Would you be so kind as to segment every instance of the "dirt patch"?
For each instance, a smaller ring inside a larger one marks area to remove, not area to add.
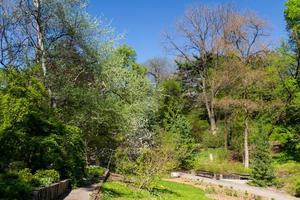
[[[109,180],[114,181],[121,181],[121,183],[124,179],[124,177],[122,175],[114,173],[110,173]]]

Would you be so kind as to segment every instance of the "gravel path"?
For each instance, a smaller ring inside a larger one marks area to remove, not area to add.
[[[193,181],[200,182],[208,183],[216,185],[221,185],[232,189],[237,190],[244,192],[246,192],[263,197],[271,199],[280,200],[300,200],[300,198],[297,198],[287,194],[276,191],[273,191],[268,189],[250,186],[245,184],[245,183],[236,182],[231,180],[217,180],[201,177],[194,175],[186,173],[181,173],[181,178]]]
[[[81,187],[73,190],[68,194],[69,195],[65,197],[64,200],[89,200],[90,198],[90,196],[95,189],[97,185],[98,184],[94,184],[86,187]]]

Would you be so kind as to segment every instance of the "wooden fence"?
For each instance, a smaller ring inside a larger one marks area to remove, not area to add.
[[[55,200],[62,196],[67,192],[71,190],[71,184],[69,179],[67,179],[56,183],[55,183],[47,187],[39,188],[34,190],[32,194],[32,200]]]
[[[249,180],[250,176],[249,174],[238,174],[240,173],[224,174],[215,173],[208,171],[197,171],[196,174],[197,176],[216,179],[218,180],[221,179],[228,179],[245,180]]]

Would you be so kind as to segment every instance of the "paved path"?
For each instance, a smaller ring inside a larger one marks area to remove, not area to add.
[[[193,181],[200,182],[208,183],[216,185],[221,185],[225,187],[231,188],[235,190],[240,190],[238,191],[246,192],[263,197],[271,199],[280,200],[300,200],[300,198],[298,198],[288,195],[288,194],[270,190],[263,188],[255,187],[244,184],[246,183],[241,183],[223,179],[224,180],[216,180],[202,177],[186,173],[181,173],[181,178]]]
[[[63,199],[66,200],[89,200],[90,198],[90,196],[95,189],[97,185],[98,184],[94,184],[86,187],[81,187],[73,190]]]

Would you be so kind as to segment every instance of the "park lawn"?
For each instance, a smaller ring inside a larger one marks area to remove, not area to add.
[[[138,190],[121,182],[113,181],[109,181],[104,184],[102,189],[103,199],[106,200],[114,199],[117,200],[130,200],[134,199],[151,200],[203,200],[209,200],[209,198],[205,196],[205,193],[201,189],[188,185],[177,183],[165,181],[160,181],[158,186],[152,193],[146,190],[142,190],[136,191]]]

